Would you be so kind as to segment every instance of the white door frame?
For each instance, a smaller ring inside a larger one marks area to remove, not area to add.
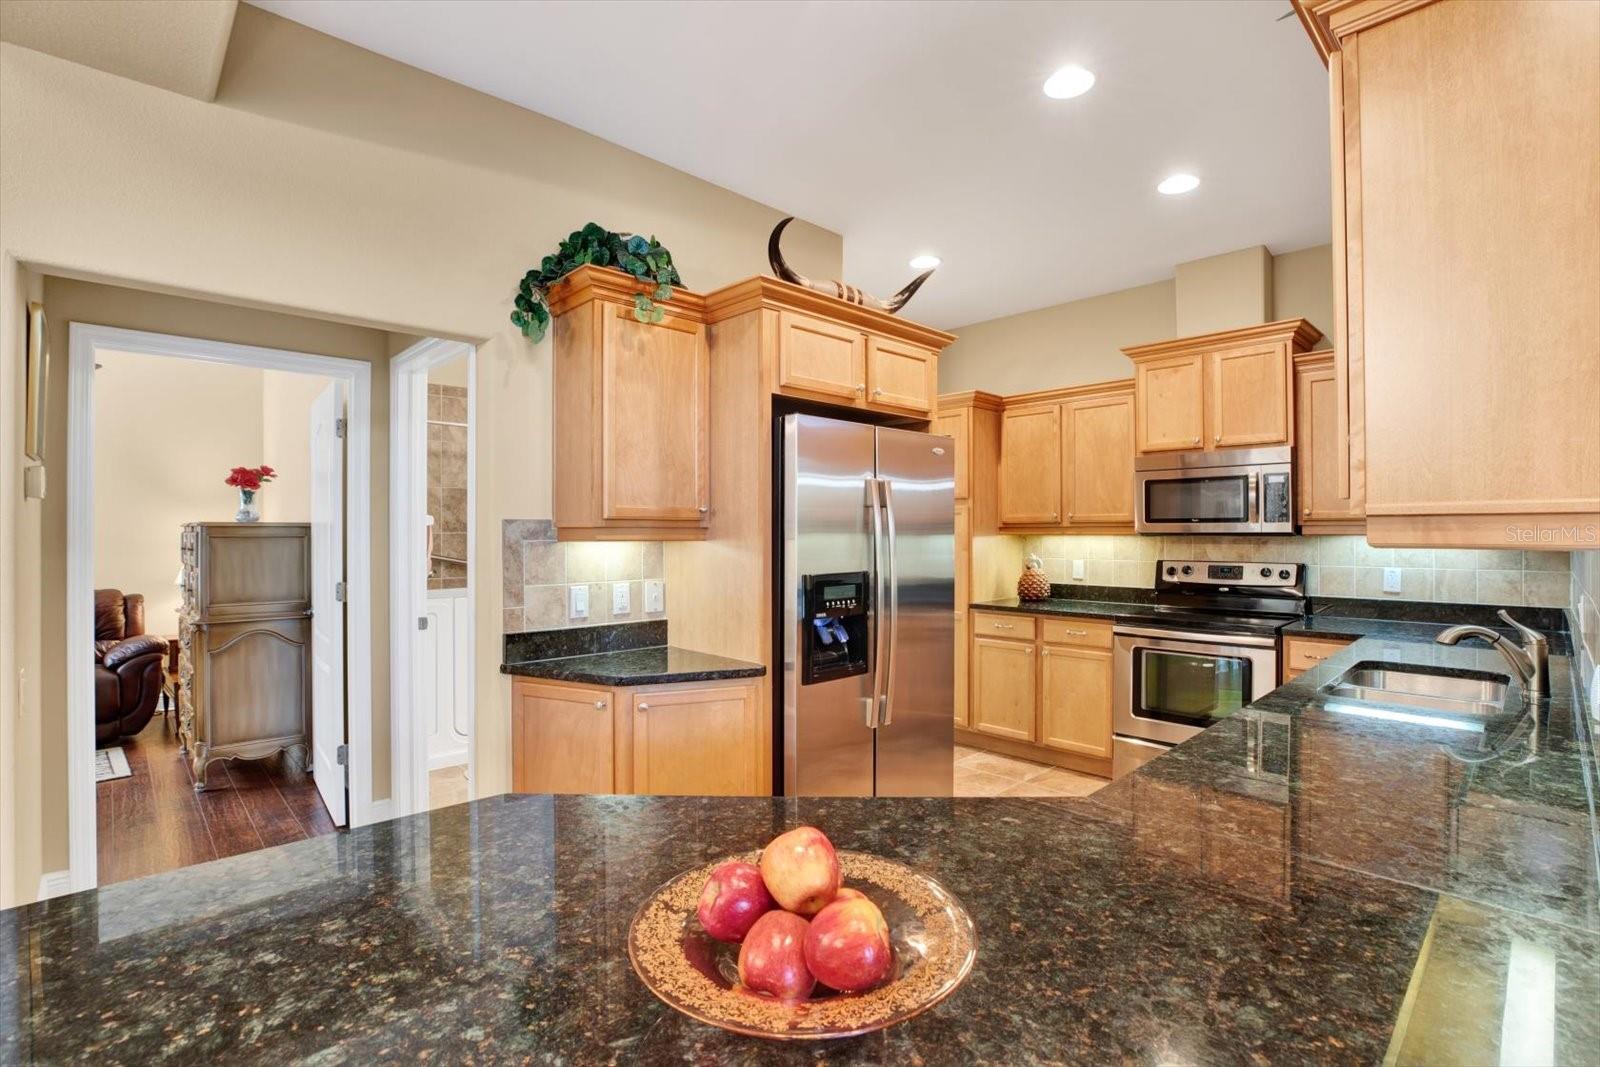
[[[93,637],[94,457],[94,368],[99,351],[117,351],[324,376],[347,383],[349,398],[345,499],[348,569],[346,671],[350,758],[349,766],[350,827],[384,818],[372,796],[372,687],[371,612],[372,564],[367,548],[371,543],[371,365],[363,361],[75,322],[69,325],[69,359],[66,620],[70,890],[93,889],[97,883]]]
[[[467,557],[467,643],[470,668],[465,677],[466,692],[457,695],[468,703],[468,796],[476,796],[476,717],[475,713],[476,613],[479,570],[475,560],[476,530],[476,347],[464,342],[429,337],[395,356],[390,363],[390,534],[391,670],[390,695],[393,816],[421,813],[429,808],[428,720],[417,701],[417,621],[426,610],[427,580],[421,564],[425,550],[424,518],[427,508],[426,374],[432,368],[464,356],[467,360],[468,398],[467,433]]]

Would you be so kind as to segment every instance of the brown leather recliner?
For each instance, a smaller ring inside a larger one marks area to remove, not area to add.
[[[97,744],[138,733],[146,726],[154,714],[164,683],[167,642],[144,633],[144,599],[141,593],[124,596],[119,589],[95,590],[95,683]]]

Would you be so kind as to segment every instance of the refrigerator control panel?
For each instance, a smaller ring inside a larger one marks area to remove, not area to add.
[[[806,685],[868,673],[869,619],[867,572],[840,573],[802,576],[803,612],[801,626],[801,683]]]

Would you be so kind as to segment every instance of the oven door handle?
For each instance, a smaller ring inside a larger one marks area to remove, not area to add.
[[[1158,647],[1180,647],[1184,650],[1200,651],[1192,646],[1201,645],[1208,649],[1235,647],[1243,647],[1264,649],[1276,648],[1277,642],[1275,638],[1240,635],[1225,635],[1199,634],[1151,628],[1117,627],[1113,630],[1114,637],[1137,637],[1154,639],[1162,644]]]

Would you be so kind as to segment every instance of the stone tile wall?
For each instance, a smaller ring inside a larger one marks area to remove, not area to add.
[[[668,612],[645,613],[643,581],[664,578],[663,544],[656,542],[556,542],[554,526],[550,520],[506,520],[503,524],[503,633],[665,619]],[[568,618],[569,587],[580,584],[589,586],[589,612],[586,619]],[[630,586],[630,611],[623,616],[611,613],[611,583],[626,580]],[[671,604],[664,595],[664,608]]]
[[[434,518],[433,541],[428,583],[429,589],[465,588],[467,581],[468,566],[467,531],[467,388],[428,383],[427,461],[428,513]]]

